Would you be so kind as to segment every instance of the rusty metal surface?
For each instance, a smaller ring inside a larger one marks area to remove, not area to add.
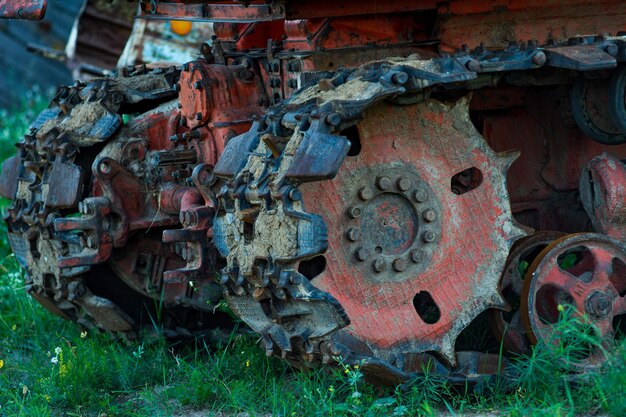
[[[505,311],[493,309],[489,311],[490,324],[495,337],[502,342],[506,351],[522,354],[530,353],[531,344],[522,321],[521,296],[524,280],[528,278],[526,272],[539,253],[554,240],[563,236],[563,232],[547,231],[540,231],[515,242],[509,254],[500,282],[499,289],[508,305]]]
[[[452,51],[463,43],[474,47],[483,43],[486,47],[497,48],[504,48],[511,42],[535,40],[542,44],[555,40],[564,40],[577,37],[581,34],[593,33],[598,34],[609,33],[621,30],[626,12],[626,3],[609,0],[602,0],[590,2],[582,0],[546,2],[539,0],[492,1],[488,0],[474,1],[456,0],[443,5],[438,12],[446,18],[441,23],[439,36],[443,48]]]
[[[608,151],[618,158],[626,158],[626,147],[622,145],[604,145],[585,137],[573,120],[563,119],[569,112],[569,92],[564,88],[543,86],[521,88],[510,91],[500,89],[487,93],[475,94],[472,104],[479,129],[496,152],[519,148],[520,156],[509,170],[507,178],[509,194],[513,211],[520,222],[539,230],[558,230],[568,232],[591,231],[589,218],[582,206],[578,193],[580,174],[591,158]]]
[[[0,3],[0,18],[5,19],[15,19],[36,20],[40,20],[44,18],[47,6],[47,0],[2,0]]]
[[[347,160],[332,184],[322,183],[301,187],[305,201],[318,201],[325,209],[312,211],[322,215],[329,229],[338,231],[329,235],[329,252],[334,254],[326,269],[315,280],[317,286],[335,296],[351,318],[351,325],[344,330],[366,343],[379,355],[400,348],[414,352],[435,351],[454,364],[453,346],[457,336],[468,322],[485,309],[504,305],[498,293],[488,290],[497,288],[497,281],[492,280],[503,268],[509,245],[524,234],[512,221],[504,184],[507,167],[513,162],[515,155],[498,155],[489,150],[468,120],[467,99],[462,99],[451,107],[432,101],[406,108],[382,106],[370,112],[367,119],[358,125],[362,147],[361,154]],[[450,183],[455,174],[469,168],[479,169],[481,179],[468,190],[453,192]],[[357,207],[362,214],[354,220],[344,214]],[[419,131],[417,141],[409,132]],[[475,240],[481,241],[480,247],[472,247]],[[423,307],[440,312],[423,312]],[[411,161],[423,161],[417,166]],[[422,299],[425,307],[417,305]]]
[[[580,179],[580,192],[583,205],[593,224],[595,230],[613,237],[621,241],[626,241],[626,192],[624,188],[626,181],[626,167],[623,162],[614,156],[604,153],[591,160],[582,172]]]
[[[400,352],[436,351],[450,363],[455,363],[454,341],[466,324],[485,308],[504,305],[492,277],[503,269],[509,245],[525,233],[514,224],[508,205],[503,177],[515,154],[495,155],[470,125],[467,98],[449,106],[433,101],[407,107],[389,106],[371,107],[365,120],[358,125],[362,155],[347,159],[339,173],[333,158],[345,159],[348,149],[339,145],[329,159],[327,142],[342,143],[340,138],[331,136],[335,128],[350,126],[352,115],[342,114],[343,101],[351,101],[354,108],[361,102],[362,109],[399,90],[411,78],[404,73],[386,69],[377,74],[382,79],[393,79],[393,85],[361,77],[365,72],[358,72],[328,90],[321,83],[303,90],[285,105],[288,109],[314,102],[326,111],[311,128],[302,133],[286,119],[282,123],[294,130],[292,136],[277,140],[287,143],[275,151],[263,139],[239,173],[218,161],[216,174],[240,181],[247,177],[248,185],[236,195],[222,194],[224,207],[233,207],[232,216],[252,223],[252,235],[246,236],[239,223],[228,221],[228,210],[216,219],[214,235],[217,246],[229,262],[221,281],[230,294],[227,298],[236,312],[255,329],[265,335],[266,350],[298,355],[334,355],[338,352],[386,359],[386,364],[402,374],[404,360]],[[289,327],[270,324],[270,317],[263,318],[261,305],[282,298],[286,312],[305,308],[300,301],[303,292],[314,292],[319,305],[311,304],[306,309],[317,318],[312,323],[291,318]],[[327,252],[332,256],[320,274],[306,277],[294,269],[294,263]],[[460,237],[463,233],[485,233],[478,239],[492,246],[465,259],[457,250],[458,240],[473,241],[472,236]],[[275,190],[277,202],[268,211],[261,202],[265,187]],[[395,61],[405,71],[422,69],[417,61]],[[427,309],[434,306],[436,317],[418,307],[423,296]],[[305,351],[296,351],[293,342],[304,337]],[[304,211],[308,201],[315,201],[326,209],[314,208]],[[427,160],[425,171],[410,163],[414,160]],[[408,131],[421,131],[419,142],[410,139]],[[276,158],[285,155],[274,169],[269,152]],[[313,182],[291,190],[288,179],[299,184]],[[461,219],[476,219],[479,223],[465,225]],[[321,342],[330,353],[313,348]],[[317,181],[336,177],[330,185]],[[389,117],[402,122],[386,124]],[[262,258],[263,269],[254,265]],[[448,260],[458,256],[458,265]],[[482,206],[487,201],[500,204]],[[462,305],[473,305],[466,311]],[[263,175],[268,170],[276,174]]]
[[[583,233],[564,236],[548,245],[537,257],[530,267],[527,276],[522,294],[523,310],[523,319],[533,344],[540,341],[548,346],[563,344],[567,336],[556,331],[556,325],[563,310],[569,306],[573,308],[574,316],[581,317],[592,326],[594,334],[602,339],[604,348],[610,348],[616,335],[613,319],[626,313],[626,249],[622,243],[605,235]],[[602,366],[606,358],[604,350],[594,345],[585,356],[578,358],[572,365],[581,371]],[[574,260],[566,260],[567,255]]]
[[[174,93],[170,86],[174,79],[167,80],[172,73],[165,69],[148,70],[139,68],[117,79],[96,80],[89,84],[78,83],[72,87],[62,88],[49,107],[32,123],[30,132],[20,144],[20,153],[5,163],[1,193],[14,200],[7,219],[11,225],[10,242],[20,262],[29,272],[28,289],[43,305],[54,313],[79,322],[83,325],[115,332],[126,337],[132,337],[150,313],[135,293],[123,290],[120,280],[115,275],[107,277],[109,284],[104,286],[98,276],[106,271],[104,263],[112,257],[120,261],[113,246],[123,246],[133,229],[175,225],[178,221],[178,210],[173,214],[159,211],[159,195],[146,189],[146,183],[139,181],[147,176],[138,159],[146,158],[145,142],[137,136],[148,136],[147,132],[166,132],[171,112],[161,112],[167,116],[159,118],[159,110],[135,119],[123,129],[122,137],[102,148],[102,142],[107,142],[120,131],[107,129],[111,116],[120,117],[118,111],[134,111],[148,103],[153,106],[171,99]],[[134,258],[138,251],[127,250],[122,255]],[[162,149],[169,139],[160,142],[157,135],[155,142]],[[171,309],[165,320],[177,320]],[[122,168],[112,157],[127,165]],[[166,168],[171,174],[179,167]],[[88,174],[93,162],[93,178]],[[162,285],[162,272],[156,285]],[[99,148],[97,152],[90,151],[94,145]],[[182,266],[180,260],[171,267]],[[160,131],[160,119],[165,129]],[[204,297],[201,304],[208,306]],[[100,158],[94,156],[102,151]],[[119,273],[121,279],[128,278]]]
[[[528,310],[553,302],[541,291],[542,280],[564,284],[563,293],[573,292],[556,261],[575,243],[593,255],[611,253],[611,262],[583,257],[577,265],[593,265],[600,277],[581,290],[586,298],[575,301],[606,328],[609,284],[621,295],[610,294],[613,312],[621,312],[626,270],[622,247],[605,235],[595,234],[550,244],[563,231],[595,231],[623,237],[623,164],[626,146],[607,146],[585,126],[616,124],[615,105],[601,106],[605,98],[619,99],[617,80],[626,59],[626,36],[565,37],[572,30],[598,34],[598,27],[615,27],[618,18],[606,17],[600,9],[613,5],[619,18],[622,5],[606,0],[587,5],[577,1],[562,11],[557,2],[543,10],[539,1],[416,2],[395,0],[386,3],[308,2],[217,2],[155,1],[141,3],[144,16],[218,20],[213,26],[216,37],[198,46],[198,57],[179,65],[123,67],[116,76],[62,88],[3,167],[0,193],[13,200],[7,217],[16,258],[30,271],[29,289],[41,303],[57,315],[129,336],[142,327],[141,300],[161,300],[171,321],[184,331],[211,326],[211,313],[222,295],[234,313],[258,333],[264,348],[298,366],[343,362],[362,365],[367,378],[380,384],[408,381],[426,365],[454,384],[479,385],[503,369],[495,356],[454,344],[462,331],[473,331],[477,316],[488,309],[515,307],[524,278],[519,263],[533,261],[537,291],[532,293]],[[495,337],[504,337],[507,353],[529,350],[517,317],[495,312]],[[505,16],[516,20],[515,28],[498,34]],[[513,243],[533,231],[528,225],[540,231],[511,250]],[[590,159],[579,189],[578,177]],[[610,149],[612,156],[592,157]],[[515,42],[500,43],[512,33]],[[590,18],[576,20],[584,10]],[[194,26],[177,27],[181,34]]]
[[[183,65],[180,79],[177,84],[179,95],[181,123],[192,129],[203,125],[218,126],[224,126],[250,119],[251,115],[261,113],[263,99],[266,93],[258,88],[259,72],[254,69],[250,61],[242,60],[240,65],[222,66],[207,65],[204,60],[188,62]],[[223,149],[223,144],[217,145],[218,149]]]
[[[181,19],[193,21],[231,21],[238,22],[257,21],[280,20],[285,18],[285,11],[282,1],[275,4],[267,4],[264,2],[253,1],[247,3],[246,7],[228,2],[219,3],[215,2],[199,4],[157,1],[151,1],[149,2],[141,2],[141,15],[143,18],[158,19],[170,19],[174,17]]]
[[[626,136],[620,132],[612,118],[609,108],[609,84],[608,80],[590,80],[580,77],[575,83],[571,93],[572,111],[572,115],[581,130],[589,137],[601,143],[611,145],[617,145],[626,143]]]

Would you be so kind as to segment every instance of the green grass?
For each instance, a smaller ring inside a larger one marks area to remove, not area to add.
[[[520,358],[516,361],[517,381],[512,386],[496,386],[486,390],[480,395],[454,389],[435,376],[422,377],[401,388],[376,388],[366,384],[358,367],[341,366],[337,368],[303,371],[293,369],[278,359],[267,358],[253,337],[233,336],[229,342],[221,345],[212,345],[201,339],[186,344],[169,342],[162,339],[143,343],[114,341],[107,335],[88,332],[49,314],[24,292],[22,274],[6,244],[3,228],[0,243],[0,416],[184,416],[188,411],[201,410],[205,415],[213,413],[288,416],[412,416],[417,415],[434,416],[444,412],[455,415],[471,412],[499,412],[503,415],[522,416],[569,416],[602,413],[614,416],[626,416],[626,344],[608,354],[610,358],[606,369],[589,374],[584,382],[572,380],[565,364],[589,344],[598,343],[595,338],[580,330],[584,323],[570,318],[566,309],[559,325],[561,331],[569,334],[568,343],[555,347],[538,347],[529,358]],[[5,157],[13,153],[12,144],[25,129],[41,102],[33,99],[24,106],[34,109],[0,114],[0,156]]]

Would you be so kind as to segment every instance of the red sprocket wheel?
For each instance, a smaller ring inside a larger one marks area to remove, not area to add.
[[[574,317],[582,317],[583,321],[591,325],[605,348],[609,348],[615,339],[614,318],[626,312],[626,248],[618,241],[605,235],[590,233],[568,235],[551,243],[537,257],[529,269],[526,277],[533,277],[526,282],[522,296],[524,312],[523,318],[528,329],[528,334],[533,343],[542,343],[548,346],[558,345],[566,342],[563,335],[555,332],[562,312],[567,305],[574,309]],[[591,346],[585,354],[572,364],[576,369],[584,370],[600,366],[605,358],[603,350],[596,346]]]
[[[505,306],[498,289],[498,283],[511,244],[525,234],[512,219],[505,181],[507,171],[517,154],[496,154],[474,128],[469,118],[468,99],[464,98],[450,105],[433,100],[414,106],[400,106],[383,103],[366,112],[364,120],[357,125],[358,132],[349,137],[353,145],[351,155],[361,146],[359,154],[347,158],[337,176],[331,181],[305,184],[300,187],[307,209],[321,215],[328,226],[328,248],[325,266],[311,283],[336,298],[349,316],[351,323],[336,336],[355,351],[380,358],[402,369],[413,353],[435,351],[451,364],[455,363],[455,341],[460,332],[480,313],[488,308]]]

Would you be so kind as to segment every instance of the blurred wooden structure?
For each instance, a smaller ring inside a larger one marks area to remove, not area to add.
[[[36,22],[30,21],[0,20],[0,86],[0,107],[9,107],[23,96],[25,91],[31,89],[34,84],[38,85],[45,90],[50,89],[61,83],[68,83],[72,81],[71,74],[65,63],[45,58],[27,51],[28,43],[34,43],[58,50],[65,50],[65,45],[84,0],[51,0],[48,5],[46,16],[43,20]]]

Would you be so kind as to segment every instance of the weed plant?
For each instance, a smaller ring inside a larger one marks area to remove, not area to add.
[[[23,287],[23,274],[6,244],[5,228],[0,239],[0,416],[184,416],[195,410],[201,410],[200,415],[237,415],[243,411],[251,416],[411,416],[461,415],[468,413],[522,416],[626,415],[626,345],[622,344],[614,348],[602,346],[584,318],[578,318],[565,306],[556,327],[560,338],[535,348],[530,356],[513,358],[513,378],[486,386],[480,393],[467,387],[452,387],[441,377],[427,373],[402,386],[379,388],[366,383],[360,366],[341,363],[339,367],[311,370],[296,370],[279,360],[266,357],[252,336],[233,335],[227,343],[213,344],[201,339],[185,343],[168,341],[162,338],[150,341],[120,342],[105,334],[89,332],[50,314],[26,294]],[[0,155],[5,157],[13,153],[13,144],[28,125],[41,101],[31,100],[22,112],[0,112]],[[572,372],[580,358],[591,347],[598,347],[608,358],[605,366],[581,377]]]

